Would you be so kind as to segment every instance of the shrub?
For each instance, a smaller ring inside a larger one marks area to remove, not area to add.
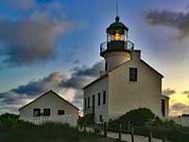
[[[109,126],[113,128],[119,128],[119,126],[121,123],[123,128],[127,128],[129,127],[128,124],[129,124],[133,126],[144,126],[150,122],[155,118],[155,116],[152,111],[146,108],[141,108],[133,110],[132,110],[123,115],[119,118],[110,122]]]
[[[0,129],[6,129],[21,128],[28,128],[33,127],[34,124],[30,123],[31,122],[26,122],[22,120],[19,120],[19,116],[14,114],[6,113],[7,114],[2,114],[0,117]]]
[[[89,125],[93,125],[95,123],[94,120],[94,115],[92,114],[87,114],[83,117],[80,117],[78,121],[78,123],[80,126]]]
[[[18,122],[18,120],[19,116],[14,114],[6,113],[7,114],[2,114],[0,117],[0,128],[10,128],[15,127]]]

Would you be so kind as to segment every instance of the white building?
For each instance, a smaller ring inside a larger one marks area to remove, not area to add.
[[[23,120],[31,122],[36,124],[40,124],[48,121],[53,122],[67,123],[71,125],[72,126],[76,126],[79,115],[79,109],[72,104],[67,101],[61,97],[56,93],[54,91],[50,90],[37,98],[31,102],[25,105],[19,109],[20,115],[20,119]]]
[[[128,28],[124,24],[119,21],[119,17],[116,17],[116,21],[107,28],[107,42],[101,44],[100,50],[100,54],[105,60],[105,69],[104,73],[101,73],[100,77],[95,80],[84,87],[84,115],[89,114],[93,114],[97,124],[103,120],[106,121],[117,118],[122,115],[131,110],[143,107],[150,109],[155,114],[160,117],[164,117],[168,116],[169,101],[168,97],[162,95],[162,81],[163,75],[162,75],[143,60],[141,58],[141,50],[134,50],[134,44],[128,40]]]

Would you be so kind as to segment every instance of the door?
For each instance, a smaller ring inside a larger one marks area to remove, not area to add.
[[[95,95],[93,95],[92,98],[92,112],[94,116],[95,113]]]

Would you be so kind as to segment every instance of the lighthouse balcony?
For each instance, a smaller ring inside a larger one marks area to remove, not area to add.
[[[105,42],[101,43],[100,48],[100,54],[102,57],[105,53],[110,52],[122,52],[126,51],[124,52],[129,52],[133,50],[134,50],[134,43],[133,43],[130,41],[111,41],[109,42]]]

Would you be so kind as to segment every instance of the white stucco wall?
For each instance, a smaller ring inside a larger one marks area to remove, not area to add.
[[[27,106],[20,110],[20,119],[27,121],[29,121],[33,123],[38,124],[48,121],[59,122],[63,123],[67,123],[71,125],[71,126],[75,126],[77,125],[78,115],[78,110],[71,105],[65,101],[61,99],[52,93],[50,91],[48,95],[45,95],[33,102]],[[33,114],[33,109],[35,108],[40,108],[42,113],[44,108],[50,108],[50,116],[46,116],[34,117]],[[58,115],[58,110],[64,110],[66,114],[62,115]]]
[[[92,113],[92,96],[95,95],[95,121],[96,123],[100,123],[99,118],[101,114],[103,119],[103,120],[107,121],[108,119],[108,106],[107,108],[108,100],[108,79],[109,78],[105,77],[104,78],[99,80],[99,81],[88,87],[84,89],[84,98],[86,98],[90,97],[90,108],[85,109],[84,111],[84,115],[90,113]],[[103,91],[106,91],[106,104],[103,104]],[[99,106],[98,104],[98,93],[102,94],[101,95],[101,102]]]
[[[107,71],[109,71],[121,64],[129,60],[130,60],[130,55],[126,52],[113,52],[111,53],[105,54],[104,59],[105,57],[105,61],[107,64]]]
[[[114,118],[124,114],[129,111],[133,109],[136,109],[141,107],[145,107],[150,109],[158,116],[162,117],[161,106],[161,101],[162,97],[161,92],[162,89],[161,76],[154,71],[140,60],[140,51],[137,51],[132,53],[132,60],[128,62],[121,65],[121,66],[109,73],[109,109],[108,107],[110,117]],[[138,72],[138,77],[137,82],[133,82],[129,81],[129,68],[137,68]]]
[[[102,114],[105,121],[108,121],[109,119],[113,119],[117,118],[131,110],[140,108],[144,107],[150,109],[157,116],[162,117],[162,108],[161,102],[163,98],[165,101],[165,117],[167,117],[169,112],[169,98],[161,95],[162,91],[162,76],[151,67],[143,61],[141,59],[140,51],[137,50],[130,53],[131,57],[129,61],[125,59],[121,60],[126,61],[126,62],[114,67],[112,71],[111,69],[104,78],[96,81],[84,88],[84,98],[90,97],[92,102],[92,96],[94,93],[96,97],[95,112],[95,121],[99,123],[99,115]],[[99,107],[97,104],[98,91],[102,93],[105,89],[107,93],[107,104]],[[137,76],[137,81],[133,82],[129,80],[129,68],[137,68],[138,73]],[[122,57],[117,60],[117,57],[110,56],[105,58],[109,60],[108,62],[113,64],[112,68],[116,63],[119,59],[120,61]],[[92,107],[85,109],[84,114],[92,113]],[[121,63],[121,61],[118,62]]]

